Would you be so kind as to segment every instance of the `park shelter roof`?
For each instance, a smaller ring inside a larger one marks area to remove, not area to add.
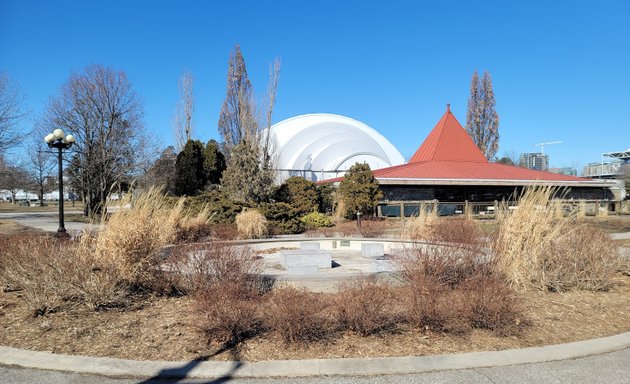
[[[563,186],[587,186],[600,187],[608,184],[596,180],[532,170],[516,166],[511,166],[489,162],[451,112],[447,105],[447,110],[409,161],[405,164],[374,170],[374,175],[380,184],[412,184],[459,185],[518,185],[549,184]],[[343,179],[341,178],[327,180],[327,182],[335,182]]]

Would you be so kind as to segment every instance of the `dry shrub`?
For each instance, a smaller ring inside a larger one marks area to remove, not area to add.
[[[49,312],[57,310],[64,302],[68,294],[68,286],[60,281],[68,265],[68,248],[63,246],[60,242],[50,238],[38,237],[15,236],[3,238],[2,262],[0,269],[0,278],[2,285],[14,290],[21,290],[21,296],[33,311],[34,315],[43,315]]]
[[[464,295],[465,311],[469,319],[471,324],[474,328],[487,329],[491,330],[500,335],[508,335],[516,333],[520,328],[518,327],[528,323],[522,319],[523,309],[521,303],[515,294],[505,282],[493,276],[478,277],[478,276],[463,283],[460,288]]]
[[[109,216],[109,220],[93,233],[85,233],[76,241],[57,242],[46,238],[41,238],[14,242],[10,250],[5,251],[9,258],[3,268],[3,279],[15,284],[25,292],[23,296],[32,306],[36,313],[43,313],[60,307],[60,303],[85,305],[91,308],[127,305],[134,292],[141,288],[161,291],[165,288],[161,263],[161,253],[164,246],[175,241],[179,235],[207,221],[209,214],[207,209],[194,216],[187,215],[183,210],[183,199],[178,200],[174,206],[158,189],[151,189],[133,200],[130,208],[121,208]],[[127,205],[127,201],[123,201],[121,206]]]
[[[249,239],[262,238],[266,236],[268,232],[268,222],[264,215],[253,209],[247,209],[249,210],[244,210],[236,216],[235,222],[239,235],[243,238]]]
[[[262,260],[254,256],[248,247],[234,246],[218,241],[189,248],[186,253],[186,267],[176,271],[182,277],[180,288],[194,293],[196,311],[198,315],[198,327],[207,337],[209,342],[216,342],[226,344],[234,344],[263,332],[261,304],[273,284],[261,276],[262,268]],[[175,255],[181,258],[183,254]]]
[[[0,269],[0,280],[12,288],[21,290],[21,296],[32,309],[35,315],[43,315],[70,305],[81,304],[94,308],[121,304],[126,296],[126,289],[120,282],[115,271],[95,264],[93,256],[93,248],[88,246],[87,240],[81,243],[62,241],[44,237],[17,237],[13,239],[7,239],[3,263]]]
[[[442,246],[418,245],[410,249],[406,249],[397,259],[400,265],[402,277],[406,284],[407,290],[408,319],[410,323],[421,329],[459,333],[464,333],[472,329],[467,320],[463,296],[457,289],[463,282],[486,271],[484,265],[476,261],[477,254],[468,249]]]
[[[525,190],[520,198],[517,211],[511,213],[503,212],[497,238],[494,245],[497,268],[512,286],[518,289],[533,287],[543,290],[559,290],[576,289],[599,290],[606,289],[611,286],[612,269],[619,264],[619,257],[609,239],[604,235],[598,235],[596,230],[577,227],[573,215],[561,218],[555,213],[560,206],[552,202],[552,198],[559,191],[550,187],[532,187]]]
[[[335,297],[333,305],[333,313],[338,322],[343,329],[348,329],[362,336],[395,331],[403,319],[398,298],[392,287],[385,283],[379,283],[373,278],[362,277],[341,284],[338,293]]]
[[[430,225],[430,230],[427,239],[431,241],[456,243],[462,246],[471,247],[477,249],[482,248],[482,232],[478,224],[471,219],[462,217],[452,217],[448,218],[440,218],[434,221]]]
[[[433,236],[433,229],[434,223],[438,221],[439,218],[436,210],[431,210],[427,212],[425,209],[421,209],[418,215],[407,219],[405,221],[401,237],[416,240],[431,240]]]
[[[510,333],[521,310],[515,297],[507,284],[502,284],[493,272],[493,266],[478,249],[458,246],[419,245],[405,251],[397,258],[407,293],[406,299],[408,322],[421,329],[459,334],[467,333],[474,327],[491,329],[499,333]]]
[[[352,237],[357,236],[360,234],[356,221],[338,221],[334,228],[332,228],[335,234],[340,235],[346,237]]]
[[[162,264],[162,268],[169,272],[166,276],[173,289],[182,293],[193,293],[225,283],[234,284],[246,290],[270,290],[264,286],[267,282],[261,275],[264,265],[262,259],[254,255],[250,247],[242,246],[235,246],[224,241],[216,240],[207,243],[176,247]]]
[[[367,238],[375,238],[382,237],[385,231],[386,225],[386,221],[381,219],[365,219],[361,221],[361,226],[359,229],[361,236]]]
[[[592,291],[604,291],[612,287],[615,274],[621,268],[622,260],[619,256],[617,248],[614,243],[604,232],[589,226],[579,226],[562,237],[551,243],[550,248],[543,255],[540,267],[541,269],[535,277],[539,285],[553,291],[565,291],[575,289],[580,289]]]
[[[468,332],[472,329],[471,325],[468,319],[464,298],[460,290],[454,289],[440,283],[435,279],[430,277],[422,280],[422,284],[412,283],[407,284],[407,321],[414,326],[422,330],[441,332],[446,332],[456,334],[464,334]]]
[[[233,240],[238,238],[238,231],[235,224],[228,224],[220,223],[212,226],[211,231],[212,237],[223,240]]]
[[[242,287],[234,284],[227,283],[218,285],[199,291],[195,296],[195,305],[198,322],[197,326],[200,330],[207,337],[208,343],[218,343],[228,345],[234,345],[246,339],[256,336],[264,330],[260,302],[260,296],[251,292],[244,296]]]
[[[286,343],[307,344],[305,343],[327,341],[331,339],[336,332],[334,321],[326,311],[328,306],[319,294],[310,292],[290,286],[285,286],[274,291],[267,305],[265,317],[269,329],[279,334]]]
[[[420,286],[426,286],[435,284],[442,285],[452,288],[477,275],[488,275],[492,273],[492,266],[485,261],[486,257],[478,250],[465,247],[441,245],[418,244],[404,250],[397,256],[396,260],[400,267],[402,276],[405,281]]]

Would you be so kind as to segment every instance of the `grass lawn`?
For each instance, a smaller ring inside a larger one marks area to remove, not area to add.
[[[57,212],[59,208],[56,202],[51,202],[47,204],[49,205],[43,207],[39,206],[21,206],[18,204],[13,204],[6,202],[0,202],[0,212]],[[69,211],[77,210],[82,211],[83,209],[83,202],[75,202],[73,207],[72,202],[64,202],[64,210]]]

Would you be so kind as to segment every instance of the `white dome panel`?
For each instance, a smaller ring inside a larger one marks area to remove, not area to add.
[[[279,122],[271,127],[271,133],[278,147],[279,153],[278,165],[280,182],[290,176],[302,176],[314,181],[342,176],[348,168],[357,162],[364,162],[370,165],[371,170],[403,164],[405,159],[396,148],[383,136],[375,130],[356,120],[343,116],[331,114],[308,114],[298,116]]]

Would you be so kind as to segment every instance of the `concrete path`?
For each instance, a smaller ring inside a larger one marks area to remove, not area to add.
[[[5,219],[10,220],[18,224],[29,227],[39,229],[50,232],[56,232],[59,227],[58,216],[58,212],[0,212],[0,219]],[[66,229],[73,235],[82,232],[87,227],[92,226],[89,224],[65,220],[64,225]],[[65,214],[82,214],[82,211],[70,210],[65,212]]]
[[[630,232],[627,232],[623,233],[616,233],[610,234],[610,238],[613,240],[619,240],[630,239]]]
[[[219,379],[223,378],[316,377],[327,375],[350,376],[383,375],[402,375],[462,369],[474,369],[492,367],[503,367],[522,364],[534,364],[578,358],[621,350],[630,348],[630,332],[608,337],[558,345],[498,351],[477,352],[447,355],[368,358],[285,360],[250,362],[239,361],[236,355],[234,361],[199,361],[179,362],[157,361],[135,361],[119,359],[64,355],[18,349],[0,346],[0,364],[9,366],[14,365],[26,368],[66,371],[89,374],[125,377],[174,378],[178,377]],[[626,364],[623,369],[630,369],[630,364]]]
[[[338,376],[299,378],[279,378],[237,379],[227,376],[214,379],[162,379],[152,378],[144,379],[122,378],[112,378],[95,375],[49,371],[0,366],[0,382],[10,384],[29,384],[34,383],[63,384],[87,383],[100,384],[203,383],[268,384],[276,383],[283,384],[339,384],[406,383],[465,384],[492,384],[507,383],[512,384],[543,383],[572,384],[589,383],[626,384],[630,382],[630,349],[624,349],[619,351],[570,360],[531,364],[513,365],[509,366],[438,371],[416,374],[368,376]]]

